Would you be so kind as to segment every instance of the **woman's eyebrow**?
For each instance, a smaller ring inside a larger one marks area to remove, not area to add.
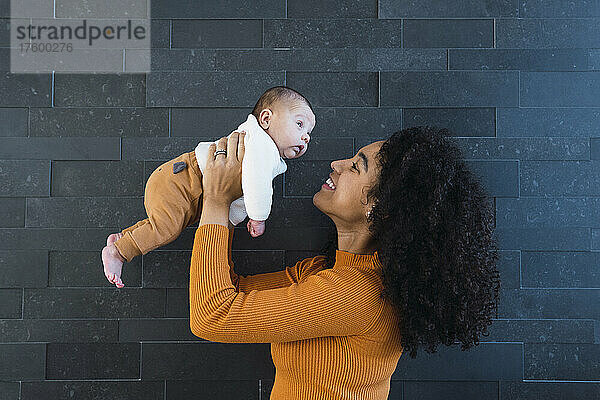
[[[364,164],[365,171],[368,172],[368,160],[366,156],[363,152],[359,152],[358,155],[360,157]]]

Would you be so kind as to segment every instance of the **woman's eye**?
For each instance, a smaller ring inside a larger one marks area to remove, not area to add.
[[[357,164],[358,163],[353,162],[352,164],[352,168],[353,168],[357,171],[358,171]]]

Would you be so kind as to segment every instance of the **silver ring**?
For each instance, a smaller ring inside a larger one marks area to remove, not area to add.
[[[216,150],[214,154],[215,159],[216,157],[216,156],[221,154],[226,155],[227,153],[227,151],[225,150]]]

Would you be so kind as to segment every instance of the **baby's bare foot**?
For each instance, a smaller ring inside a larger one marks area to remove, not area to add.
[[[112,234],[108,236],[106,245],[109,245],[115,242],[120,239],[123,235],[123,234],[119,232],[119,233]]]
[[[107,246],[104,247],[102,251],[102,259],[104,267],[104,273],[108,281],[115,284],[119,288],[125,287],[121,280],[121,274],[123,262],[125,261],[114,244],[114,242],[120,238],[123,234],[119,233],[110,235],[107,239]]]

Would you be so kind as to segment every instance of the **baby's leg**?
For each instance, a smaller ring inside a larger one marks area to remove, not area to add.
[[[148,218],[122,231],[123,235],[115,244],[122,256],[128,261],[139,255],[145,254],[176,239],[187,226],[199,218],[198,202],[202,194],[200,173],[196,163],[194,167],[195,158],[191,159],[192,152],[182,155],[160,166],[151,174],[146,185],[144,203]],[[174,169],[173,164],[184,161],[185,169]]]

